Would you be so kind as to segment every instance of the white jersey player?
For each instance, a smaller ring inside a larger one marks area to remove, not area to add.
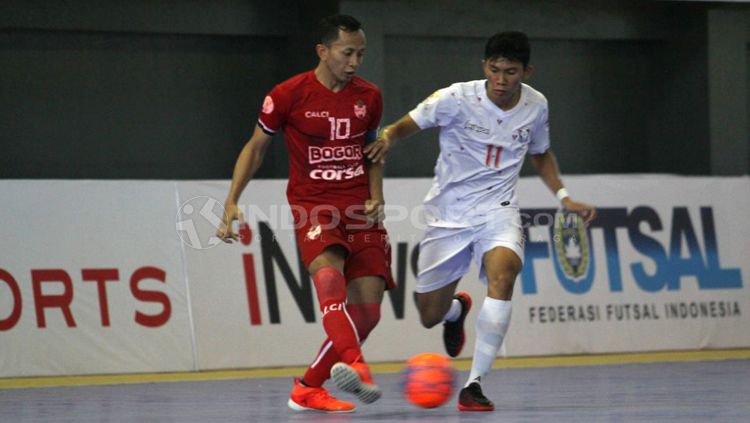
[[[517,208],[516,185],[526,153],[543,154],[549,149],[549,134],[547,120],[547,101],[543,95],[526,84],[521,84],[519,106],[507,111],[501,109],[488,98],[485,79],[457,84],[437,91],[410,112],[409,116],[420,129],[440,127],[440,155],[437,160],[434,183],[425,200],[426,210],[441,214],[429,218],[428,225],[447,227],[466,227],[485,220],[487,215],[493,211],[507,207]]]
[[[481,381],[490,370],[510,323],[512,293],[516,277],[522,268],[524,243],[516,192],[520,169],[527,154],[546,185],[558,198],[565,209],[579,213],[587,224],[595,217],[595,207],[572,200],[563,186],[554,155],[551,151],[548,124],[548,103],[543,95],[524,83],[534,70],[529,66],[530,48],[527,36],[519,32],[504,32],[492,36],[486,44],[483,68],[486,79],[455,84],[436,92],[395,123],[384,128],[378,140],[364,150],[371,160],[381,161],[395,142],[428,127],[440,127],[440,155],[436,164],[434,184],[425,199],[427,228],[420,245],[419,270],[415,297],[422,324],[428,328],[444,321],[443,339],[448,354],[455,357],[461,352],[465,338],[463,324],[473,301],[466,292],[455,293],[459,280],[468,270],[473,256],[479,266],[481,279],[487,286],[487,294],[476,320],[476,341],[471,373],[458,398],[458,408],[463,411],[492,411],[495,405],[482,393]]]

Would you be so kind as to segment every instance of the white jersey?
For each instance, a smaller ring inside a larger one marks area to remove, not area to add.
[[[550,145],[548,122],[548,102],[542,94],[526,84],[522,84],[520,100],[513,109],[504,112],[488,98],[485,87],[486,79],[467,82],[457,83],[437,91],[412,110],[409,115],[421,129],[439,126],[440,153],[435,168],[434,184],[425,198],[426,223],[433,226],[448,227],[466,227],[484,222],[491,211],[504,207],[517,207],[516,187],[525,154],[541,154],[547,151]]]

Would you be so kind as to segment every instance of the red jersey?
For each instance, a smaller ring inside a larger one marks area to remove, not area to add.
[[[272,134],[283,128],[288,150],[290,172],[287,190],[287,197],[290,204],[331,204],[343,209],[350,205],[362,205],[370,196],[367,169],[363,152],[367,133],[377,129],[382,113],[382,96],[376,85],[356,76],[339,92],[333,92],[317,80],[313,70],[295,76],[275,86],[265,98],[258,122],[265,133]]]

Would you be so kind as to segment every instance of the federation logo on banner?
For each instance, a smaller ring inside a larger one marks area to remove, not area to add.
[[[585,225],[581,216],[576,213],[560,210],[555,214],[554,233],[554,241],[555,253],[561,268],[566,276],[575,281],[579,281],[585,278],[589,271],[589,266],[591,259],[591,254],[590,243]]]

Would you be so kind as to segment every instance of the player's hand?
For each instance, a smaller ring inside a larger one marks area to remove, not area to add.
[[[373,199],[368,199],[365,203],[365,208],[364,212],[367,218],[369,223],[376,223],[381,222],[385,219],[384,208],[384,201]]]
[[[572,211],[580,215],[584,220],[584,224],[587,226],[595,219],[596,215],[596,208],[588,204],[580,202],[573,201],[570,197],[563,198],[562,204],[563,208],[567,210]]]
[[[384,162],[385,157],[392,146],[393,142],[389,137],[383,136],[382,131],[376,140],[368,145],[363,149],[364,153],[371,162],[375,163]]]
[[[225,212],[220,225],[217,231],[216,236],[226,243],[232,243],[235,241],[239,240],[239,235],[233,231],[233,221],[238,220],[241,226],[245,223],[244,216],[235,203],[231,202],[227,202],[224,206]]]

